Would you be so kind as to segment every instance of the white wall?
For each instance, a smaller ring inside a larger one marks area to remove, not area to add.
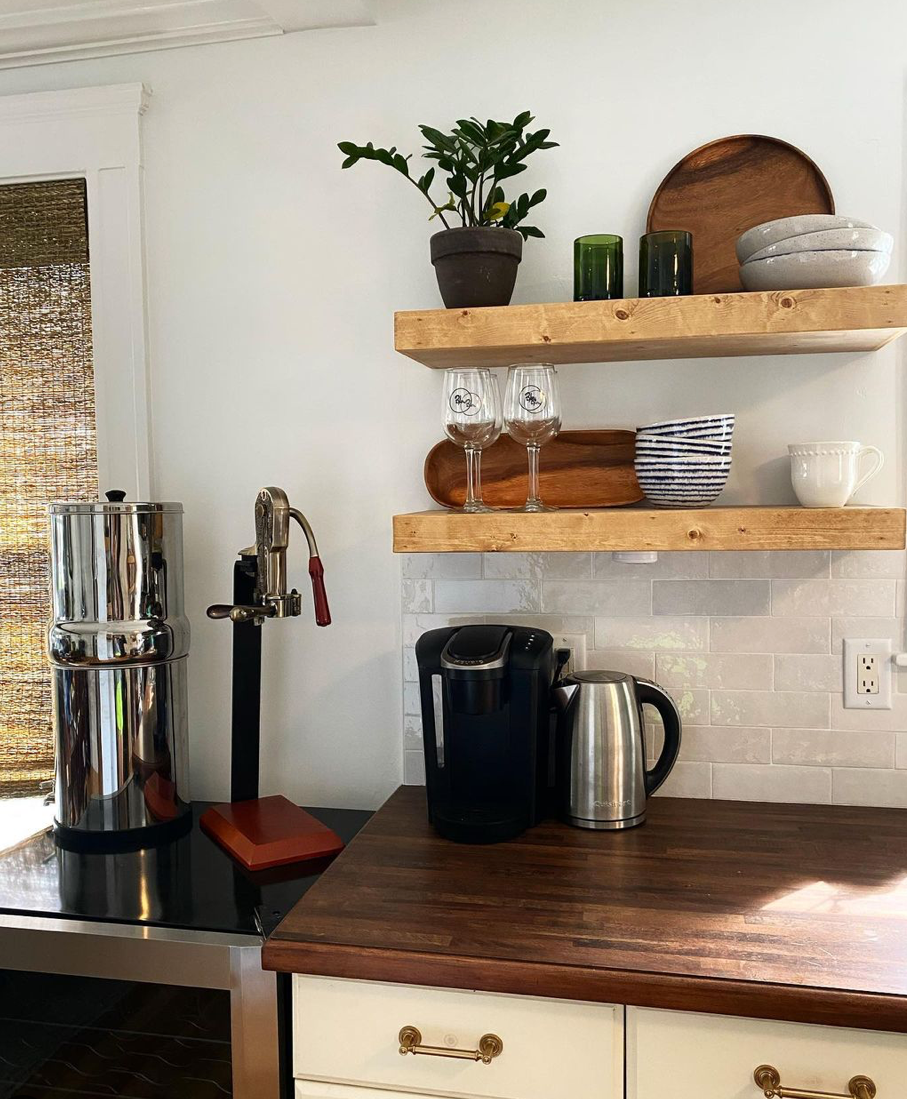
[[[425,505],[421,459],[438,434],[438,377],[393,354],[392,311],[437,304],[424,209],[416,192],[378,164],[340,174],[336,140],[369,140],[416,149],[416,123],[444,124],[461,113],[508,117],[529,106],[563,147],[543,155],[524,178],[551,193],[538,218],[549,239],[528,244],[515,300],[555,300],[570,297],[570,240],[582,231],[618,231],[628,240],[628,289],[635,285],[634,243],[655,185],[679,156],[709,138],[742,131],[774,134],[806,149],[830,179],[840,209],[899,232],[903,221],[905,39],[907,11],[901,1],[763,0],[758,3],[572,0],[569,4],[527,0],[382,0],[378,26],[2,72],[0,94],[143,79],[155,92],[146,120],[146,189],[156,493],[185,502],[188,593],[194,632],[192,663],[192,760],[195,797],[228,793],[230,628],[204,619],[205,604],[230,597],[231,559],[251,537],[253,495],[262,484],[281,484],[312,521],[322,548],[336,625],[323,632],[306,619],[266,625],[264,786],[315,803],[375,806],[400,779],[400,566],[390,553],[391,514]],[[895,349],[868,355],[570,367],[562,376],[567,426],[630,425],[652,417],[734,408],[740,415],[736,464],[728,500],[788,500],[783,444],[803,436],[859,438],[885,448],[890,464],[862,498],[886,503],[900,497],[899,428],[903,405]],[[304,580],[300,544],[293,565]]]

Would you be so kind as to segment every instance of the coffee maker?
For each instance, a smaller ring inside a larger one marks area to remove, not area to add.
[[[429,820],[438,832],[450,840],[467,843],[493,843],[513,838],[542,819],[550,786],[551,690],[556,671],[552,636],[543,630],[503,625],[471,625],[433,630],[421,636],[415,649],[419,672]]]

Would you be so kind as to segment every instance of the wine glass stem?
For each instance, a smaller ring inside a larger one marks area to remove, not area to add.
[[[465,452],[467,467],[467,489],[465,505],[466,509],[474,508],[481,498],[480,478],[480,471],[479,467],[480,455],[473,447],[466,447]],[[476,491],[477,483],[479,487],[479,496],[477,500]]]
[[[482,449],[474,449],[474,496],[476,501],[479,505],[483,505],[483,496],[481,466],[482,454]]]
[[[528,451],[529,475],[529,487],[527,501],[527,505],[537,505],[541,503],[539,496],[539,447],[535,445],[529,445],[527,449]]]

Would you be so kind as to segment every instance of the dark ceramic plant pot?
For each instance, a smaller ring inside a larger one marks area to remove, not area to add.
[[[434,266],[441,295],[446,308],[464,308],[508,305],[511,299],[521,258],[523,239],[516,230],[491,227],[461,227],[441,231],[431,237],[431,261]]]

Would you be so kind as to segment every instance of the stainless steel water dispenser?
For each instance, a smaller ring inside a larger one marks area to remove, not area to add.
[[[190,628],[184,613],[182,539],[182,505],[174,503],[125,502],[123,492],[111,491],[106,502],[50,504],[53,620],[49,630],[48,647],[53,673],[53,699],[56,745],[55,832],[64,846],[111,848],[155,843],[181,831],[189,823],[187,737],[187,661]]]

